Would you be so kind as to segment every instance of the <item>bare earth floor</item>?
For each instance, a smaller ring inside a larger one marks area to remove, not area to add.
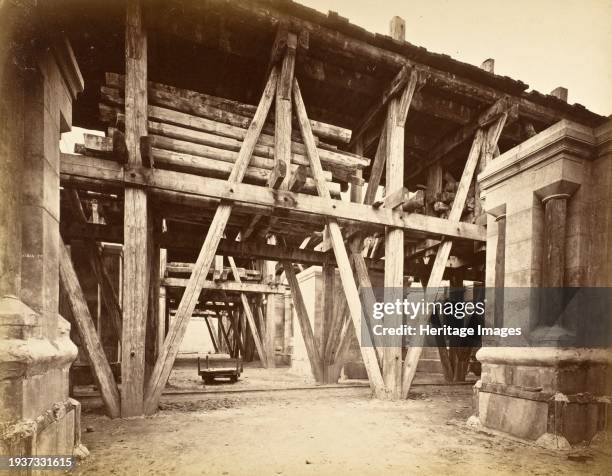
[[[470,414],[471,386],[417,386],[408,401],[390,402],[371,399],[367,387],[225,393],[215,392],[204,395],[173,395],[172,399],[164,398],[161,411],[153,417],[111,420],[95,411],[85,411],[83,417],[83,439],[91,454],[73,473],[77,475],[328,475],[487,474],[537,475],[558,474],[607,474],[612,463],[610,455],[590,449],[575,450],[570,453],[546,450],[489,432],[468,427],[465,423]]]

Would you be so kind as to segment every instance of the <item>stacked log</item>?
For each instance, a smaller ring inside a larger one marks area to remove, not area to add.
[[[196,174],[221,178],[227,178],[236,159],[247,129],[255,110],[254,106],[201,93],[150,82],[149,87],[148,126],[148,152],[155,167],[185,171]],[[311,121],[322,165],[332,194],[338,197],[341,189],[346,189],[348,183],[364,183],[355,173],[369,165],[369,159],[338,149],[338,145],[345,144],[350,140],[350,130],[316,121]],[[109,138],[86,137],[85,144],[78,146],[82,151],[105,155],[116,154],[119,141],[110,138],[121,132],[125,119],[124,112],[124,76],[107,72],[104,85],[101,89],[100,119],[109,126]],[[274,123],[267,122],[256,146],[244,181],[265,186],[274,165]],[[309,159],[296,126],[292,136],[292,173],[303,174],[305,169],[306,179],[300,181],[301,187],[300,192],[316,194],[316,188],[309,169]]]
[[[447,218],[454,200],[458,186],[458,183],[450,173],[445,173],[443,180],[443,191],[432,195],[433,205],[433,209],[437,216],[443,218]],[[473,183],[468,192],[468,195],[462,216],[461,221],[471,223],[475,222],[474,212],[475,198],[474,186]]]

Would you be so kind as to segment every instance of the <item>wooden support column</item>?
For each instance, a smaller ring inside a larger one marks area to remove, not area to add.
[[[331,353],[326,352],[327,348],[333,348],[335,352],[336,346],[332,346],[331,341],[337,341],[336,336],[332,333],[339,333],[340,330],[336,323],[343,323],[343,316],[338,315],[335,311],[335,303],[340,299],[336,299],[337,291],[335,288],[335,265],[324,264],[322,268],[322,280],[323,296],[321,336],[318,343],[319,349],[319,353],[323,358],[323,377],[325,383],[330,383],[329,379],[333,377],[328,371],[332,369],[328,367],[334,363],[327,358],[331,357]]]
[[[121,367],[122,371],[121,398],[121,414],[125,417],[143,414],[143,406],[145,371],[145,338],[149,290],[148,227],[147,193],[141,188],[126,187],[124,197],[123,295],[123,314]],[[140,138],[147,135],[147,36],[142,11],[141,0],[129,0],[126,5],[125,55],[126,65],[125,106],[125,136],[128,154],[128,167],[140,167],[142,163],[140,148]]]
[[[107,359],[98,336],[68,251],[63,243],[60,243],[59,250],[60,255],[59,262],[60,279],[66,292],[71,312],[85,353],[91,366],[92,372],[109,416],[114,419],[120,415],[120,402],[119,391]]]
[[[157,322],[157,330],[156,335],[157,339],[156,352],[156,360],[159,355],[164,343],[166,332],[166,320],[167,304],[166,287],[160,284],[158,311]],[[165,276],[165,271],[167,260],[167,249],[160,249],[160,262],[159,275],[161,281]]]
[[[145,399],[145,412],[149,414],[156,412],[161,394],[170,374],[190,317],[196,305],[204,281],[205,281],[232,210],[232,203],[222,201],[216,211],[190,277],[176,314],[173,324],[167,337],[148,384]],[[254,116],[247,131],[238,156],[228,180],[232,191],[231,184],[242,182],[250,159],[266,119],[275,92],[278,74],[277,68],[273,68]]]
[[[404,172],[404,122],[399,116],[399,100],[395,98],[389,102],[388,110],[387,137],[386,184],[387,195],[403,188]],[[385,302],[391,302],[403,299],[404,251],[404,229],[387,227],[385,231],[385,269],[384,274]],[[402,336],[386,336],[383,354],[383,375],[388,397],[392,399],[399,399],[401,392],[402,358]],[[402,313],[395,315],[386,315],[384,319],[384,327],[389,328],[402,326]]]
[[[276,296],[273,294],[266,294],[265,319],[265,329],[263,333],[263,342],[264,352],[266,356],[266,368],[275,368],[275,334],[276,328],[275,324],[276,310]]]
[[[286,50],[283,57],[275,101],[275,166],[274,171],[270,176],[278,176],[282,182],[281,189],[288,190],[291,171],[291,145],[292,123],[292,88],[296,54],[297,40],[297,35],[293,33],[288,33],[286,41]]]
[[[160,268],[161,264],[160,260],[161,254],[161,250],[158,237],[161,230],[161,220],[153,217],[151,206],[149,206],[149,232],[148,236],[149,282],[149,297],[145,344],[145,381],[149,377],[160,350],[157,333],[159,329],[159,310],[161,281]]]
[[[353,276],[349,259],[340,228],[336,219],[327,217],[327,224],[330,238],[336,259],[344,292],[348,303],[350,314],[360,346],[362,356],[371,387],[376,394],[384,393],[384,385],[374,348],[367,346],[361,346],[361,304],[359,294]],[[323,171],[304,103],[297,80],[295,80],[293,90],[296,112],[304,144],[306,148],[311,170],[316,183],[317,190],[320,196],[330,203],[330,209],[334,206],[324,177]]]

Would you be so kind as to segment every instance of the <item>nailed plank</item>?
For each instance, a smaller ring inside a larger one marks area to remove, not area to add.
[[[361,310],[359,294],[353,276],[348,256],[340,229],[336,220],[328,217],[328,230],[336,258],[343,288],[349,307],[350,314],[358,339],[361,345]],[[300,128],[310,161],[311,170],[316,181],[318,192],[322,199],[330,203],[331,197],[322,173],[321,163],[318,154],[297,80],[294,83],[294,100]],[[383,392],[384,385],[380,371],[373,348],[361,346],[361,351],[371,387],[377,393]]]
[[[69,304],[84,351],[90,364],[103,401],[110,417],[115,418],[121,416],[119,391],[107,359],[98,336],[79,282],[68,251],[62,241],[59,247],[59,266],[60,278],[68,299]]]
[[[156,411],[161,394],[170,374],[190,317],[196,305],[201,290],[227,223],[231,213],[232,205],[227,203],[221,203],[217,209],[180,303],[172,326],[163,347],[148,384],[145,399],[145,412],[150,414]],[[245,137],[239,156],[229,177],[230,186],[241,181],[245,173],[254,148],[260,134],[274,96],[279,71],[274,67],[271,74],[251,124]]]

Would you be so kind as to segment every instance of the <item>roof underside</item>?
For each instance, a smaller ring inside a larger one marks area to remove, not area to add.
[[[371,105],[379,99],[401,67],[396,60],[402,56],[410,64],[418,64],[451,78],[459,78],[471,87],[455,89],[449,81],[429,80],[415,99],[415,106],[410,111],[406,126],[406,171],[422,169],[427,160],[427,151],[448,134],[476,118],[478,114],[492,104],[490,91],[515,97],[553,112],[544,118],[529,118],[538,132],[560,119],[567,118],[592,127],[606,120],[579,105],[569,105],[556,98],[535,92],[527,93],[528,84],[489,73],[479,68],[389,37],[370,33],[332,12],[326,15],[293,2],[284,0],[233,1],[223,0],[185,1],[175,0],[152,0],[147,3],[146,17],[149,28],[149,80],[253,104],[257,103],[264,84],[272,47],[279,22],[286,21],[297,34],[302,29],[310,32],[308,50],[299,50],[296,73],[311,118],[351,129],[356,128]],[[75,104],[73,125],[96,129],[104,128],[98,119],[99,90],[106,72],[124,73],[124,2],[119,0],[100,2],[62,0],[52,3],[52,13],[69,37],[85,80],[85,91]],[[519,120],[505,130],[499,148],[503,151],[523,141]],[[446,162],[448,170],[460,172],[467,151],[459,147]],[[366,138],[366,155],[372,157],[377,140],[375,128]],[[336,47],[342,40],[360,44],[358,51]],[[411,177],[409,184],[414,185],[425,178],[421,175]]]

